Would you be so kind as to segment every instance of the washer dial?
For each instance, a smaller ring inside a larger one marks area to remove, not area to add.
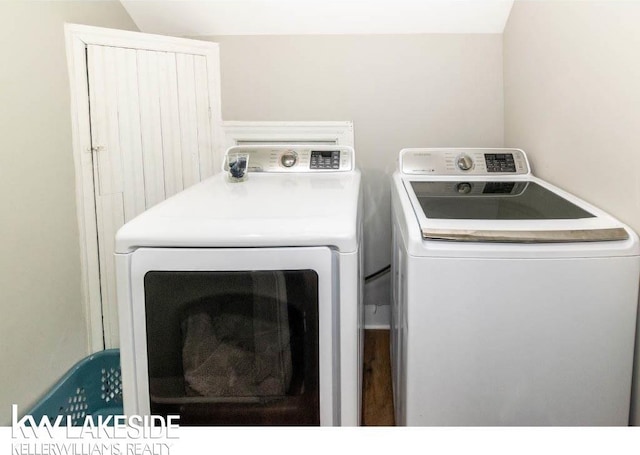
[[[456,164],[459,169],[463,171],[466,171],[471,169],[473,165],[473,161],[471,157],[465,154],[460,154],[456,159]]]

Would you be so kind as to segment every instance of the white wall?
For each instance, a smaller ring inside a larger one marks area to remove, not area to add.
[[[640,2],[615,2],[585,1],[516,1],[504,33],[505,123],[505,145],[521,147],[529,153],[535,173],[605,209],[640,231],[640,181],[638,177],[640,137],[638,133],[640,122]]]
[[[640,232],[640,133],[640,2],[580,1],[516,1],[504,33],[505,139],[505,145],[523,148],[529,154],[534,173],[578,195],[608,211]]]
[[[81,303],[80,258],[74,187],[74,172],[71,137],[69,90],[64,42],[63,22],[71,22],[135,30],[135,26],[118,2],[46,2],[2,1],[0,5],[0,54],[3,62],[0,73],[0,196],[2,211],[0,226],[0,343],[2,349],[0,375],[0,426],[10,423],[11,404],[16,403],[24,412],[76,362],[88,354],[85,320]]]
[[[428,35],[292,36],[221,36],[206,38],[220,43],[222,76],[222,104],[224,120],[352,120],[354,125],[358,167],[363,171],[365,198],[365,273],[370,274],[390,263],[390,213],[389,182],[399,150],[404,147],[433,146],[503,146],[502,35]],[[365,296],[368,304],[389,304],[388,282],[382,278],[375,289],[369,289]]]
[[[141,31],[160,34],[194,36],[249,35],[277,35],[380,34],[485,33],[501,34],[514,0],[428,0],[424,1],[408,0],[366,0],[362,1],[326,0],[245,0],[240,1],[216,0],[181,2],[161,0],[122,0],[123,5]]]

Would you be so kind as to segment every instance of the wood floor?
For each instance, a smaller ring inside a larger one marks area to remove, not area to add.
[[[365,330],[363,381],[363,402],[362,425],[367,426],[390,426],[394,425],[390,360],[389,351],[389,330]]]

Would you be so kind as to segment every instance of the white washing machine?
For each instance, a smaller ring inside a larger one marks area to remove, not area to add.
[[[526,153],[516,149],[422,149],[402,149],[392,185],[394,255],[391,352],[396,420],[399,425],[628,425],[640,265],[638,239],[632,230],[599,209],[531,175]]]
[[[116,235],[116,252],[124,405],[126,415],[180,415],[181,425],[357,425],[360,420],[363,334],[361,244],[362,197],[359,172],[355,167],[355,154],[351,147],[318,145],[232,146],[227,155],[247,154],[249,171],[246,181],[232,182],[226,170],[164,201],[123,226]]]

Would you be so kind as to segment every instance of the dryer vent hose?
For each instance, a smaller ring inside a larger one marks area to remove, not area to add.
[[[383,268],[369,275],[364,278],[365,284],[369,282],[373,281],[386,274],[390,271],[391,265],[389,264]]]

